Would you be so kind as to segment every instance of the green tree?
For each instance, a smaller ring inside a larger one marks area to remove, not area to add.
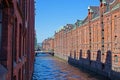
[[[37,50],[37,37],[35,33],[35,50]]]

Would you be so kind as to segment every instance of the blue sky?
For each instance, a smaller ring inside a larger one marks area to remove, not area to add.
[[[36,11],[35,20],[35,26],[37,38],[38,43],[40,43],[45,39],[49,37],[52,37],[57,29],[58,29],[62,26],[66,25],[67,24],[73,24],[75,23],[77,19],[81,20],[85,18],[86,17],[88,12],[87,10],[88,6],[99,6],[99,0],[36,0],[35,9],[36,7],[35,13]]]

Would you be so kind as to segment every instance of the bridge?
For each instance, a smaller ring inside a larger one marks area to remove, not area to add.
[[[35,51],[35,55],[40,54],[49,54],[53,56],[54,56],[54,52],[52,51]]]

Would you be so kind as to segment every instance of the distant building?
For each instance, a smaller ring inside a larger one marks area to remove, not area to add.
[[[34,54],[34,19],[34,0],[0,0],[0,80],[31,80],[33,68]]]
[[[52,38],[47,38],[49,39],[45,39],[42,43],[42,47],[43,51],[49,51],[53,52],[54,50],[54,39]]]

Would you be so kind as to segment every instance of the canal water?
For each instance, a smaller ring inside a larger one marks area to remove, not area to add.
[[[40,53],[42,54],[38,54],[35,58],[34,66],[34,70],[32,80],[105,80],[103,79],[99,79],[102,77],[96,77],[96,75],[92,75],[80,70],[80,69],[74,67],[70,65],[65,61],[52,56],[48,54],[46,54]]]

